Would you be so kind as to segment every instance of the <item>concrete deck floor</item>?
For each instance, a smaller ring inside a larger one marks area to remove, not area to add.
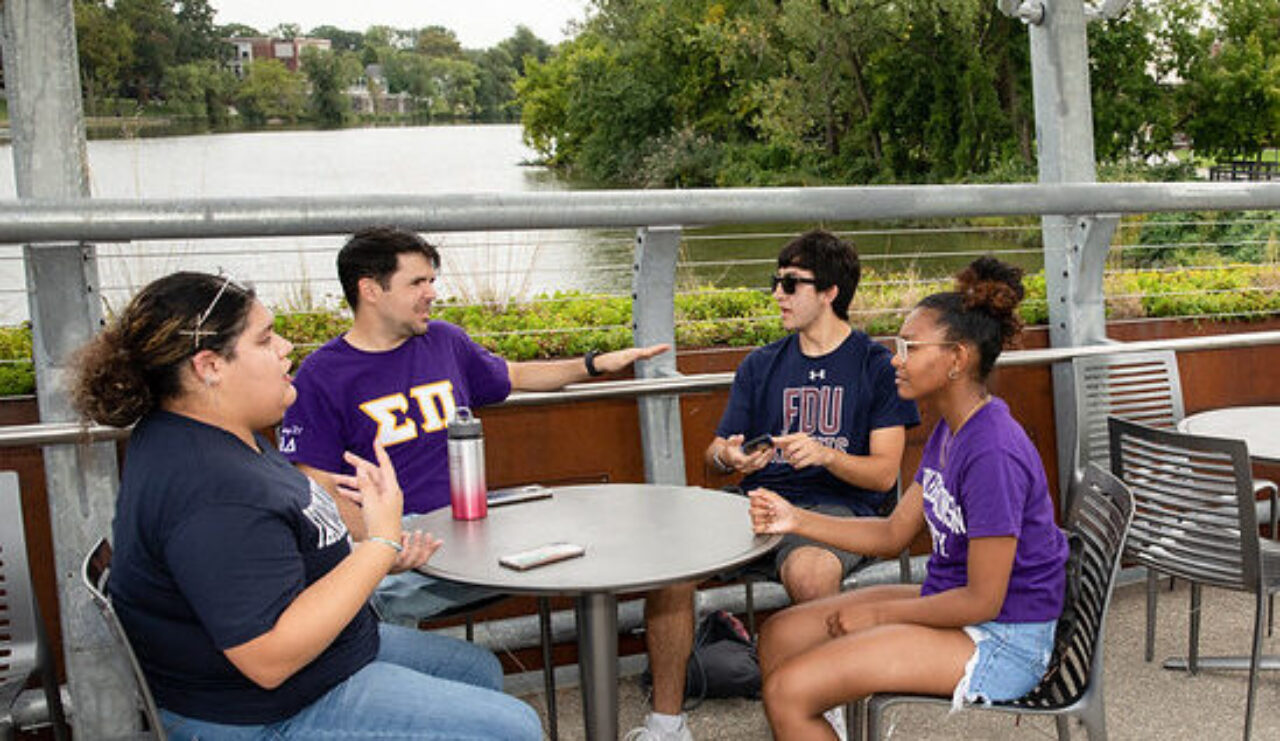
[[[1144,584],[1139,582],[1118,587],[1108,621],[1105,657],[1107,723],[1110,740],[1148,739],[1197,741],[1242,738],[1248,672],[1203,671],[1195,676],[1162,668],[1159,660],[1166,656],[1186,653],[1188,616],[1188,587],[1184,582],[1160,593],[1155,660],[1149,664],[1142,660],[1145,613]],[[967,712],[951,715],[942,707],[898,706],[888,711],[889,738],[919,740],[1057,738],[1052,719],[1013,716],[997,713]],[[1253,618],[1254,596],[1215,589],[1205,589],[1200,655],[1248,654]],[[701,741],[769,739],[771,735],[760,702],[751,700],[707,700],[688,715],[695,738]],[[1280,739],[1280,671],[1260,671],[1253,724],[1253,739]],[[620,728],[622,733],[640,723],[648,707],[634,672],[639,661],[624,662],[620,684]],[[578,686],[562,682],[557,693],[560,738],[568,741],[584,738]],[[545,698],[541,692],[527,692],[520,696],[540,711],[545,721]],[[1280,653],[1280,630],[1275,638],[1264,637],[1263,653]],[[1075,726],[1072,738],[1086,738],[1082,727]]]

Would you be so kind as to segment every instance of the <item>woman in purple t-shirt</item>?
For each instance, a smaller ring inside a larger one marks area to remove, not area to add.
[[[888,585],[867,588],[790,608],[765,623],[760,646],[766,712],[778,739],[832,737],[823,711],[876,692],[899,692],[951,696],[955,703],[1012,700],[1034,688],[1048,667],[1057,619],[1063,607],[1067,542],[1056,524],[1044,469],[1036,450],[1003,401],[990,396],[985,382],[1000,352],[1021,329],[1016,309],[1024,294],[1019,269],[984,256],[959,274],[955,291],[931,295],[920,302],[902,325],[894,361],[899,395],[936,411],[940,419],[926,444],[918,473],[894,512],[888,518],[833,518],[798,509],[765,488],[751,492],[753,528],[760,533],[797,533],[856,552],[893,558],[927,525],[933,542],[924,585]]]

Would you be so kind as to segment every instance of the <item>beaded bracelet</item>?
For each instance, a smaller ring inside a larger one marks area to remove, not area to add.
[[[384,544],[399,553],[403,551],[403,547],[402,544],[387,538],[379,536],[369,536],[365,539],[371,542],[373,542]]]

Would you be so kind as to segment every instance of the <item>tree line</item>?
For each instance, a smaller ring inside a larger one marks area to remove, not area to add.
[[[259,125],[271,119],[309,120],[325,125],[342,125],[353,116],[347,88],[364,79],[375,101],[381,93],[408,94],[416,118],[440,117],[490,121],[519,119],[513,84],[524,72],[526,59],[546,61],[552,48],[526,27],[519,27],[511,37],[488,49],[464,49],[452,31],[439,25],[407,30],[378,25],[361,32],[324,25],[304,33],[296,24],[283,24],[264,33],[243,24],[216,25],[208,0],[74,0],[81,80],[88,115],[117,115],[155,109],[205,120],[212,125],[224,125],[233,107],[247,123]],[[298,73],[276,60],[254,60],[239,79],[228,66],[233,50],[226,38],[264,36],[287,39],[305,36],[330,40],[331,50],[304,48]],[[381,65],[385,91],[377,79],[365,80],[367,65]]]
[[[592,181],[645,186],[771,185],[1026,179],[1035,173],[1033,100],[1028,35],[1021,22],[1002,15],[992,0],[593,0],[591,17],[548,60],[531,62],[515,85],[527,142],[550,164]],[[1120,18],[1088,25],[1096,148],[1102,162],[1150,162],[1166,157],[1185,136],[1199,157],[1251,157],[1276,144],[1280,116],[1280,0],[1136,0]]]

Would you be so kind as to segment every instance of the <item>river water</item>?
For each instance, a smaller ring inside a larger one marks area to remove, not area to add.
[[[92,196],[100,198],[174,198],[483,192],[524,192],[572,188],[541,167],[525,165],[535,154],[522,143],[517,125],[467,125],[313,131],[279,131],[90,141],[88,145]],[[427,235],[442,251],[441,293],[463,300],[519,299],[559,290],[629,293],[634,233],[627,231],[558,230],[554,231]],[[111,308],[149,280],[179,269],[219,271],[253,282],[267,303],[288,308],[337,305],[340,295],[333,259],[344,238],[320,237],[136,242],[98,245],[104,299]],[[717,228],[688,239],[681,285],[765,285],[778,248],[799,225]],[[942,232],[863,234],[856,239],[865,256],[893,256],[895,264],[926,265],[931,258],[913,256],[1014,248],[1007,234]],[[0,326],[25,320],[27,307],[20,247],[0,245]],[[0,198],[15,198],[12,168],[0,168]],[[10,146],[5,143],[3,161],[11,161]]]

